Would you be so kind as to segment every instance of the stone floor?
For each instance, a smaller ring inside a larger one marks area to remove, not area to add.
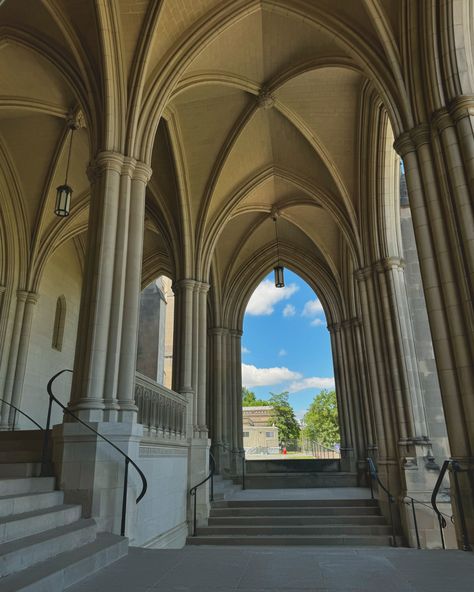
[[[128,556],[78,585],[68,589],[70,592],[275,592],[474,592],[474,554],[460,551],[431,551],[408,549],[379,548],[285,547],[190,547],[179,550],[156,550],[132,548]]]

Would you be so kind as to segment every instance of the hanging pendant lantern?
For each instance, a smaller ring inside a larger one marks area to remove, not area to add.
[[[54,213],[59,217],[65,217],[69,215],[70,211],[70,206],[72,193],[72,189],[69,185],[65,184],[57,187],[56,201]]]
[[[274,271],[275,287],[280,288],[284,287],[284,268],[279,265],[274,267]]]
[[[76,128],[75,124],[70,124],[70,139],[67,162],[65,180],[64,184],[57,187],[56,200],[54,212],[58,217],[67,217],[70,212],[71,198],[73,190],[68,184],[68,176],[70,161],[72,146],[73,135]]]
[[[275,231],[277,251],[277,264],[274,268],[274,272],[275,288],[282,288],[285,286],[284,281],[284,268],[280,265],[279,246],[277,224],[277,213],[275,213],[273,218],[275,225]]]

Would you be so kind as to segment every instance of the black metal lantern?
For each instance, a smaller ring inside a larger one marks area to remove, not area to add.
[[[70,211],[70,206],[72,193],[72,189],[69,185],[65,184],[57,187],[56,201],[54,213],[60,217],[65,217],[69,215]]]
[[[277,288],[283,288],[285,284],[284,283],[284,268],[280,265],[279,246],[277,226],[277,215],[275,212],[273,218],[275,225],[275,229],[277,252],[277,264],[274,268],[274,272],[275,286]]]
[[[69,215],[70,211],[71,198],[73,189],[67,184],[70,161],[72,146],[72,141],[75,127],[72,123],[70,126],[71,131],[66,170],[65,183],[57,187],[56,200],[54,212],[58,217],[65,217]]]
[[[284,268],[279,265],[274,267],[274,269],[275,287],[280,288],[284,287]]]

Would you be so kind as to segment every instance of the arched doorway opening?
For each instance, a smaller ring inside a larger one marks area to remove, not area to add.
[[[339,458],[340,437],[338,415],[330,337],[322,304],[310,286],[295,273],[285,270],[285,288],[276,288],[271,275],[266,277],[257,287],[249,300],[244,318],[242,349],[242,384],[243,446],[248,460],[301,460]]]

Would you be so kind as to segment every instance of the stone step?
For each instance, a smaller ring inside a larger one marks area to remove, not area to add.
[[[306,536],[310,535],[351,536],[356,536],[389,535],[391,531],[390,527],[386,525],[350,525],[346,524],[342,525],[276,525],[256,525],[252,526],[246,525],[238,526],[230,525],[202,527],[197,529],[198,536],[222,535],[235,536],[294,535]]]
[[[19,477],[35,477],[39,476],[41,469],[41,463],[31,462],[2,462],[0,465],[0,479],[4,478]]]
[[[296,526],[315,525],[358,525],[362,526],[371,525],[386,525],[385,520],[383,516],[364,516],[326,516],[322,515],[318,516],[283,516],[279,515],[267,516],[256,515],[258,516],[238,516],[210,517],[208,521],[208,526],[222,526],[227,525],[231,526],[235,525],[242,526],[255,526],[259,525],[263,526],[280,525]]]
[[[65,552],[50,559],[33,566],[18,573],[3,578],[0,582],[0,588],[2,592],[61,592],[121,558],[127,554],[128,539],[107,533],[102,533],[97,536],[96,540],[71,551]]]
[[[357,474],[353,473],[329,472],[316,472],[314,473],[270,473],[250,474],[246,475],[246,489],[277,489],[300,488],[320,488],[343,487],[358,487]]]
[[[337,535],[333,536],[323,535],[288,535],[246,535],[233,536],[225,535],[199,536],[187,537],[187,544],[196,545],[214,545],[218,546],[222,545],[247,546],[261,545],[270,546],[276,545],[283,546],[297,545],[316,546],[389,546],[391,543],[391,537],[384,535],[361,536],[353,535]]]
[[[246,475],[276,473],[299,473],[332,472],[340,472],[340,459],[310,459],[306,460],[302,459],[296,460],[283,458],[276,460],[250,460],[245,462]]]
[[[40,492],[53,491],[55,486],[55,477],[24,477],[22,478],[0,478],[0,497],[8,496],[21,495]]]
[[[72,523],[80,519],[82,512],[82,507],[78,505],[61,505],[48,508],[4,517],[0,519],[0,544],[25,537]]]
[[[214,507],[215,503],[211,507],[210,517],[253,516],[285,516],[289,517],[296,516],[378,516],[380,515],[380,509],[375,506],[367,506],[325,507],[247,507],[242,508],[236,507]]]
[[[6,496],[0,498],[0,517],[34,511],[49,508],[63,504],[64,494],[60,491],[48,491],[50,492],[28,494],[17,496]]]
[[[321,508],[360,507],[369,507],[378,508],[376,500],[368,499],[301,499],[293,500],[289,499],[281,500],[273,500],[227,500],[217,501],[213,503],[213,508],[306,508]]]
[[[30,462],[35,463],[41,461],[42,453],[41,448],[36,447],[34,448],[21,450],[15,449],[8,450],[3,449],[3,443],[0,442],[1,447],[2,445],[2,450],[0,450],[0,463],[17,463]]]
[[[64,552],[70,551],[95,540],[97,527],[95,521],[91,519],[83,519],[67,525],[9,542],[0,545],[0,577],[4,577],[28,568],[35,564],[49,559]],[[0,581],[0,590],[2,586]]]

